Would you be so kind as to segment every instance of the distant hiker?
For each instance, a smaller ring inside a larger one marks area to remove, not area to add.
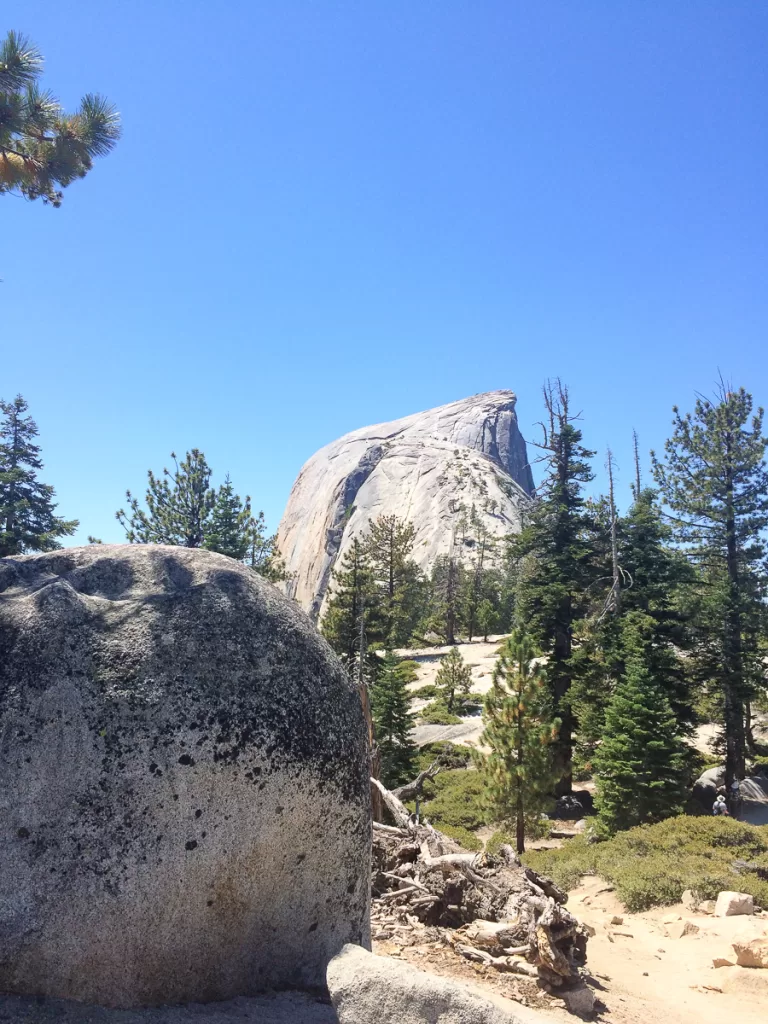
[[[711,812],[716,816],[721,815],[728,815],[729,813],[726,801],[724,795],[718,793]]]

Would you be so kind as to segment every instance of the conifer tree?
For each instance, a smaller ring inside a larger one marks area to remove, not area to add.
[[[435,560],[431,574],[432,612],[430,618],[430,626],[443,637],[446,644],[454,646],[460,623],[460,609],[464,572],[463,567],[453,548],[449,554],[438,556]]]
[[[496,628],[498,621],[498,615],[491,601],[486,598],[479,605],[477,611],[477,625],[480,632],[483,636],[483,640],[487,642],[489,634]]]
[[[256,515],[251,515],[246,526],[247,550],[243,560],[257,573],[274,584],[288,579],[289,575],[278,547],[276,534],[267,534],[264,514],[262,510]]]
[[[350,670],[356,665],[362,646],[364,663],[364,675],[368,678],[375,676],[380,659],[373,653],[383,638],[378,605],[378,592],[365,545],[359,538],[355,538],[333,573],[330,599],[321,624],[321,632]]]
[[[494,820],[515,824],[517,853],[524,852],[525,824],[550,805],[552,788],[559,775],[559,769],[553,765],[552,750],[560,723],[552,714],[549,690],[543,668],[533,660],[535,653],[531,639],[519,630],[505,641],[494,669],[492,686],[486,697],[483,713],[484,730],[480,739],[481,746],[490,748],[490,753],[475,753],[475,761],[483,776],[487,805]]]
[[[435,680],[436,689],[440,699],[444,702],[449,711],[453,711],[456,695],[466,696],[471,692],[472,680],[470,667],[465,663],[460,651],[456,647],[452,647],[450,651],[442,657]]]
[[[513,556],[522,561],[518,591],[518,621],[525,624],[537,645],[548,654],[546,674],[552,695],[554,710],[561,722],[554,754],[560,777],[556,790],[557,795],[571,792],[574,719],[570,691],[573,683],[584,670],[583,659],[574,659],[574,637],[589,608],[589,588],[601,574],[595,564],[595,550],[592,540],[594,526],[583,495],[583,485],[594,478],[589,463],[595,453],[582,446],[582,431],[575,426],[578,417],[571,412],[569,390],[558,380],[544,385],[547,422],[543,427],[542,457],[547,467],[547,474],[519,535],[510,545]]]
[[[40,89],[38,82],[43,69],[43,58],[39,50],[23,35],[10,30],[0,45],[0,193],[14,193],[31,200],[39,198],[57,208],[62,203],[62,189],[91,171],[94,158],[105,155],[111,151],[120,137],[120,119],[114,107],[98,94],[87,94],[74,114],[66,114],[50,91]]]
[[[473,503],[468,514],[468,524],[472,532],[469,565],[463,575],[462,616],[467,632],[467,638],[471,642],[478,626],[478,609],[484,598],[491,576],[489,572],[489,562],[493,555],[494,541],[477,509]]]
[[[370,704],[375,730],[375,736],[381,760],[381,776],[384,784],[391,788],[408,780],[412,774],[412,765],[415,749],[411,739],[412,723],[410,708],[410,699],[405,679],[399,668],[399,659],[389,650],[382,661],[378,672],[370,687]]]
[[[36,551],[49,551],[60,547],[59,538],[73,534],[79,524],[77,520],[68,521],[55,514],[54,487],[39,482],[37,474],[43,468],[40,446],[33,441],[39,434],[38,428],[31,416],[27,416],[28,402],[19,394],[12,402],[0,401],[0,481],[0,557]]]
[[[228,474],[224,482],[215,494],[215,498],[204,524],[204,538],[203,545],[206,549],[225,555],[239,561],[243,561],[247,558],[251,544],[250,532],[252,519],[250,497],[246,496],[243,502],[234,490]]]
[[[382,515],[373,522],[365,542],[365,546],[373,578],[379,590],[379,608],[386,641],[391,647],[402,646],[408,643],[419,616],[421,591],[421,575],[414,561],[410,558],[415,532],[413,525],[393,515]]]
[[[124,528],[129,543],[155,543],[195,548],[203,546],[207,522],[216,500],[215,490],[210,487],[211,470],[202,452],[193,448],[179,465],[175,453],[170,453],[174,463],[173,472],[164,467],[162,476],[156,477],[152,471],[148,470],[148,487],[146,493],[146,511],[141,508],[140,502],[127,491],[130,514],[121,509],[115,515]]]
[[[646,658],[649,648],[647,636],[640,636],[646,617],[637,611],[628,614],[623,627],[627,645],[625,673],[618,683],[607,708],[602,740],[594,759],[597,780],[599,821],[608,832],[654,822],[683,811],[686,763],[686,746],[680,734],[676,718],[664,688],[647,667]]]
[[[663,460],[653,457],[655,478],[669,510],[676,540],[698,570],[702,594],[697,625],[697,658],[701,672],[715,681],[722,693],[727,784],[744,777],[746,744],[745,706],[752,694],[752,681],[759,670],[757,665],[758,639],[754,632],[760,616],[756,614],[761,595],[766,547],[764,532],[768,523],[768,473],[764,462],[768,440],[763,435],[763,409],[753,413],[753,398],[742,388],[736,391],[722,383],[714,400],[698,397],[693,414],[681,415],[675,407],[673,436],[666,442]]]

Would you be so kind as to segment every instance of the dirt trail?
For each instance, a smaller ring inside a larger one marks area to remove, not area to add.
[[[661,1024],[718,1024],[735,1019],[741,1024],[764,1024],[768,1018],[768,971],[735,967],[713,968],[713,957],[733,958],[732,942],[768,935],[768,916],[717,918],[692,912],[681,906],[660,908],[641,914],[627,914],[602,878],[589,877],[569,895],[568,907],[580,920],[596,929],[588,944],[588,968],[603,990],[598,993],[608,1009],[598,1019],[615,1024],[638,1024],[656,1020]],[[699,933],[670,939],[664,922],[674,916],[697,925]],[[623,917],[623,926],[611,926],[613,916]]]
[[[768,935],[768,916],[717,918],[692,912],[681,906],[660,908],[640,915],[625,912],[608,883],[598,877],[587,877],[569,896],[568,907],[576,917],[596,931],[589,941],[587,969],[600,1005],[594,1020],[609,1024],[727,1024],[732,1020],[744,1024],[765,1024],[768,1019],[768,971],[735,967],[713,968],[714,957],[733,958],[732,942]],[[428,972],[456,977],[480,987],[495,997],[504,996],[535,1010],[539,1020],[573,1024],[578,1019],[567,1012],[563,1004],[524,979],[464,961],[439,942],[403,947],[390,942],[374,942],[374,952],[406,960]],[[679,938],[668,937],[669,918],[679,918],[697,925],[699,932]],[[614,917],[623,918],[623,925],[611,924]]]

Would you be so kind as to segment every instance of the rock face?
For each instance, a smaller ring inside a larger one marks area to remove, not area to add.
[[[494,1001],[470,987],[454,980],[423,972],[408,964],[385,957],[377,956],[349,944],[329,964],[327,978],[332,1003],[341,1024],[489,1024],[523,1024],[516,1005],[503,1000]],[[539,1021],[539,1017],[529,1011],[524,1017],[525,1021]]]
[[[299,609],[251,571],[220,555],[178,548],[100,545],[0,561],[0,989],[124,1007],[248,996],[265,989],[322,985],[327,961],[348,941],[368,943],[370,833],[367,741],[360,702],[335,657]]]
[[[472,505],[490,533],[498,538],[520,528],[520,509],[534,489],[525,443],[518,429],[514,393],[506,390],[482,394],[385,424],[359,429],[322,448],[304,465],[292,489],[278,533],[278,545],[291,574],[290,593],[315,619],[320,613],[335,562],[342,557],[354,538],[362,536],[378,515],[394,514],[411,522],[416,529],[413,556],[421,567],[428,569],[438,555],[449,553],[453,540],[472,545],[472,527],[466,523]]]

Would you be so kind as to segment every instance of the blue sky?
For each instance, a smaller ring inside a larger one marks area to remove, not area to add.
[[[569,384],[600,472],[608,443],[617,455],[625,494],[631,478],[631,431],[638,429],[643,449],[663,444],[674,402],[689,408],[695,390],[710,391],[718,369],[768,403],[768,217],[766,117],[768,5],[752,2],[640,0],[463,0],[346,0],[50,2],[4,0],[2,26],[27,32],[46,54],[46,83],[71,107],[85,91],[102,91],[116,102],[124,118],[124,139],[86,180],[69,187],[60,211],[0,196],[1,396],[24,393],[40,426],[48,481],[57,488],[61,514],[82,520],[78,538],[124,539],[114,516],[127,487],[142,493],[148,468],[161,469],[172,449],[203,448],[220,481],[227,471],[276,527],[293,480],[312,451],[349,430],[495,388],[514,388],[524,434],[540,416],[541,381],[558,374]]]

